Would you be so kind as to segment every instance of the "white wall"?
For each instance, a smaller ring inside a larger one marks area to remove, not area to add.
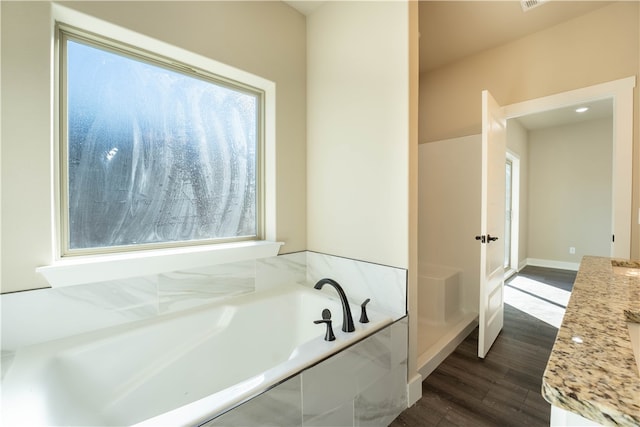
[[[310,250],[408,269],[409,252],[408,203],[409,161],[409,19],[408,4],[404,2],[326,2],[309,17],[307,23],[308,80],[307,153],[307,202],[308,246]]]
[[[520,157],[520,215],[518,264],[523,267],[527,261],[578,264],[583,255],[609,256],[611,231],[612,122],[610,118],[575,124],[528,131],[516,120],[509,120],[507,128],[507,148]],[[476,241],[469,240],[479,228],[480,192],[480,135],[474,135],[419,145],[419,199],[418,252],[420,264],[437,264],[462,270],[465,309],[477,310],[477,293],[479,264]],[[576,255],[569,254],[569,246],[576,247]]]
[[[574,263],[579,263],[583,255],[609,256],[611,239],[612,173],[612,120],[608,118],[577,124],[529,131],[529,205],[528,258]],[[576,254],[569,254],[569,247],[576,247]]]
[[[304,16],[282,2],[198,2],[160,1],[156,2],[64,2],[65,6],[263,77],[276,82],[277,188],[277,238],[286,243],[280,252],[293,252],[306,249],[306,25]],[[51,2],[4,2],[0,3],[2,14],[1,84],[2,160],[2,257],[1,261],[2,291],[6,292],[47,286],[46,281],[34,272],[36,267],[49,264],[53,257],[51,196],[52,192],[52,97],[52,39]]]
[[[420,264],[433,264],[461,270],[462,308],[469,312],[478,312],[480,262],[479,257],[480,245],[474,238],[480,231],[481,187],[481,135],[462,137],[419,145],[419,192],[418,255]]]

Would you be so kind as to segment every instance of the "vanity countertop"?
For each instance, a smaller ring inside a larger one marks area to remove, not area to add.
[[[543,376],[542,394],[547,401],[553,405],[604,425],[640,426],[640,377],[632,349],[627,322],[640,321],[640,278],[613,273],[612,258],[583,257],[564,317]],[[640,268],[640,262],[624,260],[615,260],[616,265],[631,268]]]

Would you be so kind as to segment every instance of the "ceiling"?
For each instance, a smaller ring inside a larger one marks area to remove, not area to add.
[[[425,72],[487,49],[493,48],[584,14],[611,3],[613,1],[585,0],[580,1],[568,0],[548,0],[524,13],[519,0],[500,0],[496,1],[478,0],[419,0],[420,53],[420,71]],[[285,0],[285,2],[305,15],[309,15],[327,1],[345,1],[341,0]]]
[[[609,117],[613,117],[613,100],[610,98],[591,102],[581,105],[571,106],[537,113],[517,118],[517,119],[527,130],[535,130],[555,126],[572,124]],[[578,106],[590,107],[588,111],[581,113],[575,111]]]
[[[580,1],[566,0],[548,0],[524,13],[519,0],[501,0],[497,1],[475,0],[419,0],[420,53],[420,71],[425,72],[465,57],[509,42],[584,14],[611,3],[613,1],[584,0]],[[309,15],[327,1],[345,1],[341,0],[290,0],[285,2],[305,15]]]
[[[420,52],[420,71],[425,72],[487,49],[493,48],[584,14],[611,3],[611,1],[580,1],[550,0],[524,12],[518,0],[489,1],[479,0],[463,1],[457,0],[433,1],[429,0],[419,2]]]
[[[300,12],[305,15],[310,15],[316,9],[326,1],[324,0],[292,0],[288,1],[288,0],[283,1]]]
[[[488,49],[502,45],[577,17],[612,3],[614,1],[584,0],[549,0],[524,12],[518,0],[419,0],[420,53],[420,72],[426,72]],[[518,118],[525,128],[530,130],[612,116],[612,104],[611,99],[590,104],[591,108],[588,112],[580,114],[575,113],[575,106]],[[305,15],[310,15],[326,1],[346,1],[342,0],[291,0],[285,2]]]

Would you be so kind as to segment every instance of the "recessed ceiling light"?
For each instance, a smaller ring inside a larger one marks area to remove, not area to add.
[[[589,110],[589,107],[581,107],[574,110],[578,113],[582,113],[585,112]]]

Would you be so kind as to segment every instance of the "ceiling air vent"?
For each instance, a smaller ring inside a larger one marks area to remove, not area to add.
[[[549,0],[521,0],[520,2],[523,10],[525,12],[531,9],[541,5]]]

